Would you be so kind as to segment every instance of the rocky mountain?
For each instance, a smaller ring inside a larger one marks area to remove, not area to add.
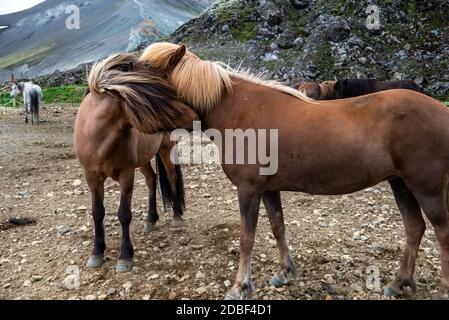
[[[171,37],[171,41],[187,43],[192,50],[202,57],[227,62],[234,66],[240,64],[258,71],[266,72],[268,77],[282,80],[293,87],[303,80],[318,81],[343,78],[412,79],[423,86],[427,92],[438,98],[449,98],[449,25],[446,20],[449,9],[449,0],[420,1],[416,0],[301,0],[221,0],[210,6],[203,14],[180,27]]]
[[[100,0],[47,0],[27,10],[11,14],[0,16],[0,26],[8,26],[4,29],[0,29],[0,80],[9,79],[12,71],[19,77],[33,77],[75,67],[81,63],[96,60],[112,53],[127,50],[136,50],[140,46],[162,36],[168,35],[185,22],[200,14],[213,0],[122,0],[118,1]],[[67,6],[74,6],[79,7],[80,29],[67,29],[66,21],[75,12]]]

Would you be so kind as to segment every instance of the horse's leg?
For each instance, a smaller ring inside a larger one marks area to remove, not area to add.
[[[39,124],[40,120],[39,122],[39,103],[38,101],[35,107],[35,119],[37,124]]]
[[[25,121],[28,125],[29,121],[29,118],[28,113],[29,113],[28,109],[29,111],[28,102],[27,104],[26,100],[24,100],[25,112]]]
[[[280,286],[288,284],[291,280],[295,279],[296,273],[296,268],[290,253],[286,236],[281,200],[280,193],[279,191],[267,191],[262,194],[262,199],[266,209],[269,218],[272,231],[276,239],[280,254],[280,270],[270,279],[270,284],[276,286]]]
[[[406,242],[404,256],[399,270],[394,281],[389,282],[384,290],[384,294],[388,296],[396,296],[401,294],[404,287],[409,286],[415,293],[416,289],[416,285],[413,279],[415,264],[421,240],[426,227],[419,204],[412,193],[407,187],[401,178],[396,178],[389,181],[396,201],[402,217],[406,235]]]
[[[441,271],[441,276],[440,289],[438,294],[438,298],[449,299],[449,218],[447,190],[436,192],[433,196],[428,193],[414,193],[424,212],[432,224],[436,234],[440,247]],[[447,183],[443,184],[446,188]]]
[[[86,173],[86,180],[88,184],[89,188],[91,192],[92,204],[92,214],[94,222],[94,244],[92,252],[89,258],[87,263],[87,267],[94,268],[100,267],[103,263],[104,253],[106,247],[105,242],[103,221],[105,214],[105,209],[103,204],[104,196],[104,179],[92,174]]]
[[[141,172],[145,177],[146,183],[149,190],[149,202],[147,222],[145,222],[144,228],[144,232],[149,232],[153,229],[155,224],[159,218],[157,211],[156,198],[156,186],[157,182],[156,179],[156,175],[150,163],[148,165],[140,168]]]
[[[116,271],[120,273],[124,272],[128,272],[132,270],[132,260],[134,251],[130,237],[130,224],[132,219],[131,204],[134,180],[134,169],[120,172],[119,179],[121,193],[120,196],[120,203],[118,213],[118,217],[122,227],[121,250],[119,259],[116,266]]]
[[[173,209],[173,220],[172,222],[173,226],[178,226],[182,225],[183,221],[182,217],[183,213],[184,197],[183,182],[182,173],[180,170],[179,163],[178,165],[174,165],[170,157],[170,147],[161,146],[158,153],[163,163],[163,165],[166,171],[166,175],[171,191],[171,198]],[[161,180],[161,184],[164,178],[163,176],[163,172],[158,172]],[[163,193],[163,187],[161,186],[161,190]]]
[[[233,286],[226,296],[227,300],[237,300],[251,298],[254,288],[251,277],[251,255],[254,243],[260,205],[261,194],[251,188],[239,187],[238,192],[241,219],[240,226],[240,258],[237,276]]]

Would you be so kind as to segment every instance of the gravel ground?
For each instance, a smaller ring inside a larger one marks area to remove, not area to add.
[[[164,212],[159,201],[158,205],[161,219],[155,231],[148,235],[143,233],[143,221],[146,215],[147,191],[142,174],[137,174],[133,205],[132,239],[135,250],[134,270],[127,274],[117,274],[114,269],[119,250],[120,228],[116,213],[119,197],[118,185],[112,181],[107,182],[105,199],[106,215],[105,224],[107,247],[105,265],[99,269],[93,270],[84,267],[92,244],[93,224],[90,215],[90,195],[79,165],[73,154],[72,139],[76,107],[59,105],[44,107],[41,113],[42,123],[36,126],[26,125],[19,110],[9,110],[0,117],[0,299],[222,299],[228,287],[233,283],[238,262],[239,217],[236,191],[219,167],[184,166],[187,207],[184,227],[176,228],[171,227],[171,212]],[[381,295],[382,288],[395,274],[402,255],[404,235],[401,219],[388,184],[382,183],[375,187],[345,196],[314,196],[298,193],[282,193],[287,229],[292,250],[299,272],[297,280],[286,288],[269,287],[268,281],[278,266],[278,253],[264,209],[261,209],[252,267],[256,290],[255,299],[386,299]],[[428,228],[422,243],[416,269],[417,293],[406,292],[403,299],[427,299],[437,292],[439,277],[439,251],[432,228]],[[36,224],[16,227],[7,223],[10,217],[24,217],[36,219]],[[76,270],[80,280],[79,289],[69,281],[77,276],[69,273]]]

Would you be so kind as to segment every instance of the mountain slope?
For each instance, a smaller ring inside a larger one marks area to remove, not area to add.
[[[229,62],[234,66],[239,65],[267,73],[269,78],[279,79],[294,87],[301,81],[319,81],[345,78],[410,79],[414,80],[424,87],[426,92],[436,97],[449,99],[449,26],[447,22],[448,0],[421,1],[417,0],[372,0],[368,1],[346,0],[222,0],[213,4],[200,16],[191,20],[179,28],[172,36],[172,42],[186,42],[192,50],[204,58]],[[370,4],[376,4],[380,14],[380,29],[367,29],[367,11]]]
[[[168,35],[183,23],[200,14],[211,0],[123,0],[119,1],[97,0],[48,0],[36,6],[21,12],[0,16],[0,25],[5,25],[9,27],[0,31],[0,80],[8,80],[12,71],[19,77],[33,77],[43,74],[51,73],[58,69],[68,69],[88,61],[96,60],[114,52],[135,49],[144,41],[162,36]],[[65,27],[65,23],[70,13],[66,13],[67,6],[74,4],[80,8],[80,30],[70,30]]]

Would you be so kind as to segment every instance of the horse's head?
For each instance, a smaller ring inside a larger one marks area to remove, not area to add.
[[[13,83],[11,87],[11,91],[10,94],[12,98],[16,98],[17,96],[21,91],[21,87],[18,82],[14,83]]]
[[[320,86],[318,83],[312,82],[305,82],[301,84],[298,89],[301,93],[310,98],[317,100],[319,100],[321,96],[321,91]]]
[[[129,123],[138,130],[145,133],[150,134],[162,131],[169,131],[180,128],[191,129],[193,121],[199,118],[197,113],[192,109],[183,103],[179,101],[175,92],[169,82],[165,79],[161,70],[150,66],[138,60],[136,56],[131,54],[118,54],[110,57],[94,65],[90,73],[89,80],[89,88],[90,92],[100,94],[105,93],[120,99],[122,102],[123,109]]]

